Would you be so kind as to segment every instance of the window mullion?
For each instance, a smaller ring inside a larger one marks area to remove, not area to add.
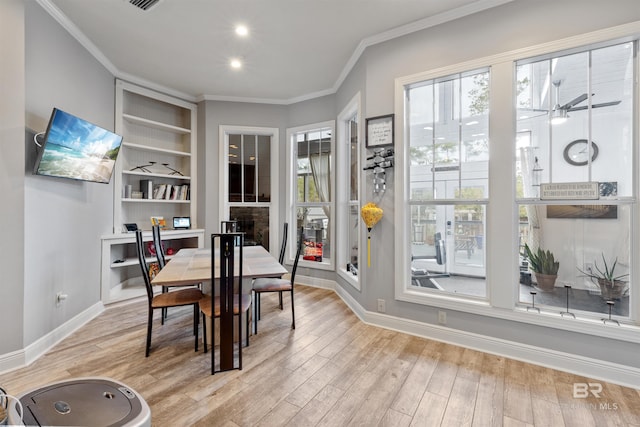
[[[243,134],[241,135],[240,146],[240,177],[241,199],[244,203],[245,199],[245,183],[244,179],[245,177],[244,170],[245,166],[244,159],[244,141],[245,135]]]

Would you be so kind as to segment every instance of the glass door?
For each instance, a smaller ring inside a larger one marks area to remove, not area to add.
[[[446,199],[458,199],[462,198],[470,200],[468,204],[457,203],[437,206],[436,213],[435,232],[441,235],[447,255],[445,265],[446,271],[450,274],[485,278],[486,277],[484,239],[486,228],[486,212],[485,205],[473,203],[472,199],[478,199],[487,192],[485,180],[471,180],[463,182],[461,188],[458,180],[445,180],[436,182],[436,191],[444,192]]]
[[[220,221],[237,221],[237,231],[245,233],[244,240],[245,245],[260,245],[274,253],[278,250],[280,227],[277,220],[278,216],[274,210],[277,203],[273,200],[274,188],[278,179],[272,179],[272,171],[277,171],[277,157],[273,152],[276,148],[272,142],[274,134],[263,131],[256,132],[255,129],[229,129],[224,134],[223,158],[224,162],[221,176],[224,190],[223,199],[224,203],[221,209]]]

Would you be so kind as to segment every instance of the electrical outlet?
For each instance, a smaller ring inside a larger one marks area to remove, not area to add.
[[[446,325],[446,312],[442,311],[439,311],[438,314],[438,323],[442,325]]]
[[[377,308],[378,312],[385,313],[386,311],[386,304],[384,299],[378,299],[377,302]]]
[[[56,306],[58,307],[67,299],[68,295],[61,292],[58,292],[56,295]]]

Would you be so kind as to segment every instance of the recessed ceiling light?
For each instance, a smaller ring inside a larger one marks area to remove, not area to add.
[[[235,29],[236,34],[239,36],[243,37],[247,36],[249,32],[248,28],[244,25],[237,25]]]
[[[242,63],[240,59],[232,59],[230,62],[230,66],[235,69],[239,69],[242,67]]]

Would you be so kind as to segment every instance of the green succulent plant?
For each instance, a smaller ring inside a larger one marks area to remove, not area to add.
[[[535,252],[531,250],[529,246],[525,244],[525,255],[527,258],[529,263],[529,267],[533,272],[542,274],[553,275],[557,275],[559,268],[559,262],[555,261],[553,253],[548,250],[543,250],[539,247]]]
[[[621,281],[625,277],[630,275],[628,274],[616,275],[615,272],[618,260],[616,256],[615,260],[610,264],[608,264],[603,254],[602,253],[603,268],[598,267],[597,260],[593,264],[594,268],[587,271],[585,271],[579,268],[578,269],[584,276],[597,281],[598,279],[607,281],[608,282]]]

